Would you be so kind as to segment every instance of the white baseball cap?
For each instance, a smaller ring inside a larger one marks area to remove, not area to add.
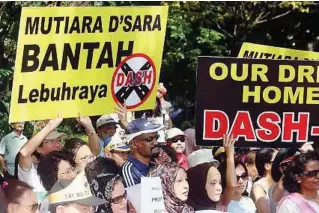
[[[166,135],[166,139],[170,139],[175,137],[176,136],[182,135],[180,136],[185,136],[184,132],[181,130],[177,128],[170,128],[172,129],[168,129]]]
[[[117,124],[117,123],[114,118],[110,115],[103,115],[97,120],[96,125],[97,128],[103,125],[108,124]]]
[[[189,168],[191,168],[203,163],[213,163],[214,166],[217,167],[219,166],[219,161],[213,158],[212,150],[210,149],[200,149],[195,151],[187,157],[188,164]]]

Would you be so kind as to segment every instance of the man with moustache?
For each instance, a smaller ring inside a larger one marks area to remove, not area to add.
[[[122,169],[123,183],[126,188],[140,183],[143,176],[147,176],[152,166],[151,159],[159,155],[159,150],[157,141],[158,137],[157,132],[163,128],[163,126],[150,123],[147,119],[140,118],[135,120],[134,120],[127,125],[127,129],[128,133],[127,137],[127,141],[129,141],[130,149],[131,151],[127,161],[123,164]]]
[[[14,179],[15,164],[15,160],[16,156],[22,147],[28,140],[23,134],[24,126],[24,122],[18,122],[16,123],[11,123],[10,125],[12,129],[12,132],[3,137],[0,143],[0,162],[3,172],[5,181],[6,180]]]

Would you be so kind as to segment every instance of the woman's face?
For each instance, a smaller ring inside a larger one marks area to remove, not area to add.
[[[187,179],[187,175],[184,169],[179,169],[179,170],[176,177],[174,185],[174,192],[176,197],[182,201],[186,201],[188,197],[189,189],[189,185]]]
[[[64,179],[68,180],[72,180],[76,177],[77,173],[76,168],[72,167],[71,165],[68,161],[62,160],[61,160],[58,166],[58,180]]]
[[[208,196],[212,201],[217,202],[220,200],[221,195],[222,191],[221,180],[221,176],[219,172],[216,168],[212,166],[209,170],[207,174],[207,179],[205,188]]]
[[[127,213],[127,204],[126,193],[123,185],[121,181],[119,180],[115,182],[114,187],[112,193],[112,200],[111,207],[113,212],[120,213]]]
[[[88,163],[92,162],[95,158],[95,157],[92,153],[90,149],[87,145],[83,145],[78,149],[76,154],[75,159],[76,166],[79,172],[83,170]]]
[[[306,189],[309,191],[318,191],[319,189],[319,173],[317,172],[315,172],[319,170],[319,161],[315,160],[317,161],[311,161],[306,164],[305,167],[303,174],[298,182],[300,182],[300,188]]]
[[[37,213],[39,212],[38,207],[38,200],[35,193],[31,190],[26,190],[28,191],[25,191],[21,198],[20,198],[18,203],[9,203],[8,208],[8,213],[15,213],[19,212],[24,213]]]
[[[168,140],[171,142],[171,146],[176,152],[177,153],[184,153],[185,149],[185,136],[176,136],[173,138]]]
[[[237,180],[236,193],[241,194],[243,194],[247,187],[248,179],[248,173],[247,173],[242,165],[238,165],[235,170],[237,178]]]

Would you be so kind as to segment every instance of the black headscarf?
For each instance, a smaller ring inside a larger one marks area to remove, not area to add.
[[[208,196],[205,186],[206,186],[207,176],[208,172],[211,167],[213,167],[213,164],[209,163],[203,163],[191,168],[187,170],[187,175],[189,186],[189,193],[187,203],[195,209],[195,211],[204,210],[215,210],[216,208],[216,203],[211,200]]]

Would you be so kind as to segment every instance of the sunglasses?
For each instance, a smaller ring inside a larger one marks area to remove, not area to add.
[[[142,140],[146,142],[151,142],[158,139],[159,137],[159,135],[156,135],[156,136],[144,138],[138,138],[138,140]]]
[[[179,141],[184,142],[185,142],[185,137],[174,137],[170,140],[174,143],[175,143]]]
[[[317,177],[319,172],[319,170],[313,170],[311,171],[305,172],[301,175],[308,177]]]
[[[236,174],[237,180],[237,182],[241,179],[244,181],[248,180],[248,176],[249,177],[247,172],[244,172],[243,174],[239,176],[237,175]]]
[[[126,200],[127,194],[125,190],[125,193],[122,195],[118,196],[114,198],[113,197],[111,201],[113,202],[111,203],[117,204],[121,203],[125,197]]]

